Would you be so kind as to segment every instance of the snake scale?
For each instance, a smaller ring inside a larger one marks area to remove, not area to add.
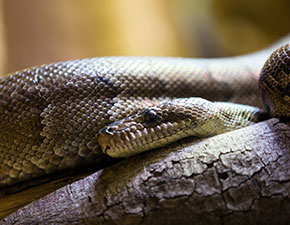
[[[10,74],[0,80],[0,188],[5,187],[45,175],[99,163],[109,155],[113,157],[126,157],[153,148],[159,147],[186,136],[209,136],[246,126],[267,118],[263,112],[256,107],[262,107],[258,81],[261,68],[265,62],[264,75],[260,81],[264,103],[271,115],[281,118],[289,118],[290,77],[289,72],[290,60],[289,56],[290,52],[289,45],[283,46],[266,62],[272,51],[290,39],[287,37],[267,49],[246,55],[229,58],[207,59],[198,59],[159,57],[107,57],[82,59],[37,66]],[[231,102],[252,105],[248,106],[224,102]]]

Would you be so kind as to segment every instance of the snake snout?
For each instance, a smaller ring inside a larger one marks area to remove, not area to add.
[[[137,124],[137,123],[131,120],[135,118],[135,116],[132,116],[108,125],[105,127],[99,130],[97,140],[103,152],[104,153],[113,157],[127,157],[127,152],[130,152],[131,145],[130,143],[140,136],[142,136],[139,131],[143,129],[143,126]]]

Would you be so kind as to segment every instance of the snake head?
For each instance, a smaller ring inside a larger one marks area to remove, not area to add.
[[[126,157],[151,149],[161,147],[187,136],[193,136],[190,132],[195,125],[201,120],[203,120],[202,116],[204,112],[208,111],[206,106],[210,103],[204,99],[196,98],[189,98],[187,99],[180,99],[168,102],[152,107],[146,109],[136,114],[113,123],[100,130],[97,139],[104,153],[113,157]]]

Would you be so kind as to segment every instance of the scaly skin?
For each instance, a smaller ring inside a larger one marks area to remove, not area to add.
[[[155,105],[168,99],[195,96],[203,97],[209,100],[218,101],[228,101],[261,106],[258,88],[258,78],[259,72],[270,53],[277,45],[270,49],[246,56],[218,59],[195,59],[173,58],[143,57],[115,57],[95,58],[63,62],[39,66],[14,73],[0,80],[0,188],[45,175],[100,162],[105,158],[97,141],[98,131],[109,124],[134,114],[145,108]]]

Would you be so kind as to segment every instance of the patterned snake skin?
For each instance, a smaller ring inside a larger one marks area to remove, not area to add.
[[[163,58],[153,57],[114,57],[94,58],[62,62],[39,66],[14,73],[0,80],[0,188],[45,175],[100,162],[106,157],[103,153],[97,141],[98,131],[107,125],[111,123],[132,115],[143,109],[172,98],[185,98],[193,96],[202,97],[212,101],[229,101],[261,107],[261,99],[258,87],[258,79],[261,68],[272,51],[290,38],[288,37],[266,50],[251,54],[232,58],[208,59]],[[272,76],[269,80],[264,80],[261,85],[268,82],[272,89]],[[289,99],[289,75],[286,83]],[[287,108],[289,114],[289,100]],[[267,106],[271,103],[265,102]]]

